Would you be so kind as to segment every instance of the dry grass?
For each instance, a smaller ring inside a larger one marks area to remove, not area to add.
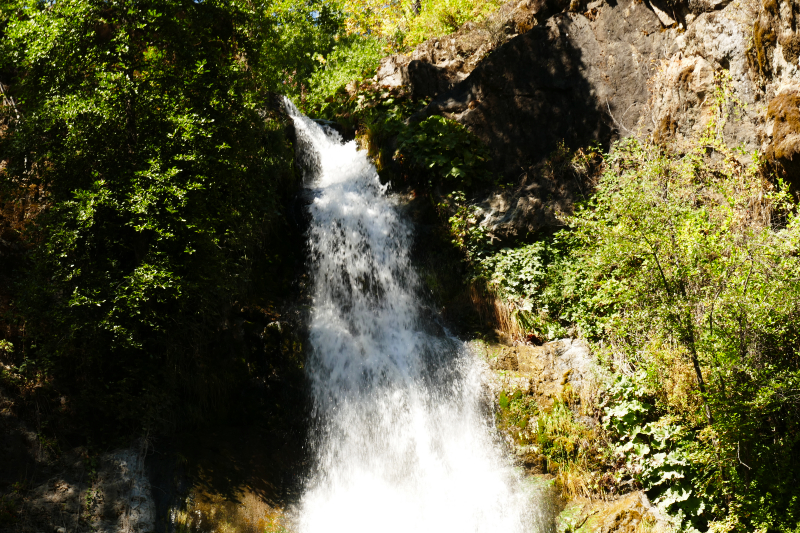
[[[517,391],[513,394],[502,393],[499,400],[498,427],[505,435],[537,457],[531,464],[538,464],[533,470],[538,473],[547,473],[555,476],[555,483],[562,496],[569,500],[578,497],[593,499],[604,499],[613,489],[615,481],[606,463],[608,445],[599,429],[587,426],[570,408],[563,400],[556,401],[552,408],[542,408],[535,398]]]
[[[525,337],[525,332],[513,317],[513,310],[512,306],[504,301],[493,291],[485,286],[479,286],[474,283],[469,287],[469,294],[470,300],[480,319],[484,323],[493,325],[500,333],[512,339],[521,339]]]
[[[209,529],[221,533],[289,533],[288,522],[281,508],[272,507],[255,494],[246,491],[236,501],[232,501],[219,494],[199,494],[191,499],[185,510],[176,511],[173,516],[173,522],[177,533],[188,533],[197,531],[202,522],[204,531]]]
[[[692,419],[700,412],[703,404],[702,398],[698,393],[696,373],[685,350],[677,346],[659,345],[656,349],[650,348],[650,360],[652,365],[660,371],[652,375],[658,381],[653,391],[658,395],[658,399],[671,413],[687,419]]]

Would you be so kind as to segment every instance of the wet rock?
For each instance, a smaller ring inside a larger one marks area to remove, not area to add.
[[[513,449],[514,455],[518,463],[528,472],[540,474],[547,471],[547,458],[534,446],[515,446]]]
[[[496,191],[478,200],[476,214],[480,226],[486,229],[487,235],[490,239],[508,243],[534,234],[542,228],[562,225],[565,215],[569,214],[581,191],[580,183],[540,177],[514,190],[506,190]]]
[[[496,358],[492,360],[491,367],[496,370],[508,370],[515,371],[519,370],[519,366],[517,356],[513,349],[501,349]]]
[[[138,444],[130,448],[118,450],[96,458],[93,467],[84,449],[78,448],[67,453],[53,463],[61,473],[33,487],[23,495],[19,504],[19,518],[13,530],[22,533],[41,531],[59,531],[63,529],[76,532],[115,533],[119,531],[134,533],[149,533],[153,531],[155,515],[150,486],[144,471],[144,449]]]

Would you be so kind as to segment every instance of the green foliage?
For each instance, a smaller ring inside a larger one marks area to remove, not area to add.
[[[348,34],[353,34],[378,38],[385,42],[389,51],[404,52],[424,41],[433,37],[440,37],[453,32],[468,21],[481,21],[503,3],[497,0],[445,0],[441,1],[425,0],[418,0],[418,11],[415,11],[415,0],[343,0],[342,8],[346,15],[345,24]]]
[[[461,191],[456,191],[448,195],[438,206],[440,212],[446,213],[450,211],[454,211],[452,215],[448,218],[449,230],[452,242],[472,262],[486,255],[491,249],[491,244],[485,228],[476,222],[480,213],[479,207],[467,203],[465,193]]]
[[[344,24],[344,15],[338,2],[323,0],[271,0],[254,6],[249,14],[252,31],[251,36],[264,60],[254,71],[262,90],[272,90],[288,96],[298,103],[302,103],[308,96],[313,84],[310,80],[325,62],[343,36]]]
[[[541,232],[534,242],[513,247],[503,245],[480,222],[483,212],[478,206],[470,204],[463,192],[457,191],[446,196],[437,208],[448,217],[451,241],[464,255],[471,268],[471,283],[485,288],[512,308],[511,317],[521,329],[536,338],[550,340],[565,336],[572,325],[585,335],[596,336],[601,332],[590,308],[594,287],[584,274],[578,249],[584,246],[584,241],[570,228],[553,232]],[[603,159],[598,146],[572,151],[561,142],[558,147],[538,169],[541,176],[548,181],[573,180],[588,182],[588,177]]]
[[[784,478],[777,479],[769,473],[780,467],[788,477],[799,475],[797,429],[800,407],[790,391],[797,388],[799,335],[796,325],[800,309],[799,260],[800,227],[792,201],[782,188],[766,188],[753,168],[743,169],[731,155],[712,166],[697,151],[677,159],[655,149],[628,142],[611,154],[591,210],[582,212],[576,222],[585,241],[594,243],[585,256],[586,272],[596,285],[598,298],[614,311],[599,319],[619,358],[643,367],[650,363],[641,357],[641,349],[654,339],[669,339],[677,344],[695,369],[697,386],[705,399],[705,407],[716,444],[716,457],[707,458],[720,475],[708,478],[701,491],[717,500],[730,498],[742,505],[741,528],[756,524],[746,516],[765,505],[758,498],[769,492],[773,516],[795,513],[791,490]],[[728,511],[716,510],[715,515],[720,518]],[[769,526],[781,528],[782,519]]]
[[[14,347],[12,343],[6,340],[0,339],[0,351],[1,351],[6,354],[10,354],[14,352],[13,351]]]
[[[503,248],[494,253],[477,255],[476,276],[486,282],[496,293],[514,306],[514,318],[524,329],[538,337],[550,340],[565,336],[567,327],[573,324],[586,326],[584,298],[589,290],[583,278],[573,255],[578,243],[573,233],[567,230],[562,230],[531,244],[513,248]]]
[[[540,409],[535,397],[518,390],[512,392],[500,391],[498,398],[499,410],[497,414],[498,426],[520,446],[539,459],[532,462],[539,464],[542,471],[555,475],[557,484],[567,496],[589,496],[609,490],[612,479],[604,472],[608,466],[603,452],[604,444],[597,432],[579,420],[566,402],[558,398],[550,409]]]
[[[397,137],[397,148],[394,158],[407,168],[406,172],[415,180],[427,184],[430,188],[442,186],[448,189],[476,187],[491,180],[492,176],[488,168],[490,154],[487,147],[463,126],[455,121],[435,115],[402,129]]]
[[[692,464],[689,443],[693,435],[667,418],[658,419],[656,408],[648,400],[641,373],[632,378],[624,375],[618,376],[614,384],[608,390],[605,409],[604,426],[618,442],[613,453],[624,462],[624,467],[616,473],[619,478],[630,477],[636,480],[647,492],[652,502],[668,514],[673,516],[682,529],[707,526],[709,516],[706,502],[702,500],[697,489],[692,483],[697,477]]]
[[[800,229],[795,204],[780,182],[773,186],[761,179],[758,164],[745,168],[732,153],[715,144],[721,155],[713,163],[702,146],[681,156],[629,139],[616,145],[607,156],[594,198],[578,209],[569,230],[545,237],[532,244],[486,254],[478,261],[486,281],[517,308],[517,321],[540,337],[547,322],[564,328],[573,326],[589,339],[606,340],[602,354],[612,370],[638,371],[634,381],[624,379],[611,388],[607,427],[618,440],[617,451],[626,463],[620,475],[636,480],[669,512],[688,527],[722,530],[791,530],[798,526],[798,500],[792,485],[800,474],[799,403],[795,392],[800,386],[800,332],[797,328],[800,307]]]
[[[480,21],[500,6],[502,2],[495,0],[446,0],[440,1],[422,0],[419,15],[414,16],[409,12],[400,27],[403,35],[403,44],[412,47],[434,36],[442,36],[454,32],[468,21]]]
[[[181,3],[162,1],[108,3],[79,0],[27,6],[7,23],[0,53],[5,65],[22,73],[12,85],[24,115],[7,117],[11,124],[0,149],[9,159],[2,178],[8,191],[40,184],[46,192],[47,212],[38,217],[31,238],[37,244],[17,291],[16,310],[26,319],[30,343],[21,372],[54,376],[59,386],[75,394],[77,407],[89,423],[114,421],[120,431],[138,431],[142,424],[164,425],[166,408],[187,422],[209,408],[213,398],[219,397],[232,366],[213,344],[223,330],[231,305],[246,294],[255,258],[265,253],[266,237],[277,213],[279,195],[291,184],[290,153],[279,122],[263,113],[267,97],[257,83],[268,73],[264,42],[254,36],[271,21],[245,3],[212,1]]]
[[[343,92],[346,85],[351,82],[358,84],[374,73],[380,60],[384,55],[382,42],[373,38],[366,38],[356,35],[345,39],[341,39],[324,61],[324,66],[316,71],[309,80],[310,92],[307,103],[317,115],[326,115],[329,108],[337,105],[337,93]]]
[[[541,452],[548,458],[548,471],[556,473],[562,468],[570,463],[577,463],[585,468],[591,459],[592,445],[589,441],[594,439],[593,431],[576,419],[575,415],[563,401],[556,401],[549,412],[541,413],[535,420],[535,425],[532,429],[532,441],[539,445]]]

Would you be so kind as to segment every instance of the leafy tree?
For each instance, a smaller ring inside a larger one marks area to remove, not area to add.
[[[73,393],[78,411],[90,421],[112,421],[132,430],[161,420],[172,406],[175,418],[202,414],[224,390],[224,350],[212,343],[224,328],[229,307],[246,294],[254,257],[264,252],[265,236],[276,216],[278,194],[291,182],[290,158],[280,124],[266,112],[268,86],[258,83],[276,76],[262,33],[276,30],[268,12],[239,1],[69,0],[54,3],[4,3],[4,33],[0,48],[3,67],[17,70],[12,85],[22,116],[7,116],[10,127],[0,142],[8,166],[1,173],[7,194],[25,187],[41,186],[48,209],[38,217],[31,239],[37,243],[17,292],[17,308],[27,322],[31,347],[22,371],[52,375],[60,387]]]
[[[345,27],[348,34],[379,39],[385,43],[388,50],[403,52],[432,37],[440,37],[455,31],[468,21],[481,21],[501,6],[502,2],[495,0],[358,0],[342,0],[341,8],[345,15]]]
[[[310,89],[310,79],[327,61],[329,54],[343,42],[344,14],[338,4],[327,0],[272,0],[259,5],[248,15],[256,20],[253,36],[259,47],[264,59],[259,66],[259,82],[262,87],[277,91],[290,97],[299,102],[305,99]]]
[[[342,97],[346,97],[344,89],[350,81],[360,81],[374,73],[380,60],[384,55],[382,40],[371,38],[366,38],[356,35],[341,38],[324,60],[324,66],[315,71],[309,81],[311,91],[305,107],[312,110],[315,116],[326,115],[333,111],[340,111]]]

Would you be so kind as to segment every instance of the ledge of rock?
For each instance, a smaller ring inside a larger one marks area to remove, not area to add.
[[[152,533],[155,529],[155,507],[151,492],[151,487],[144,468],[144,450],[138,446],[104,454],[91,462],[84,449],[77,449],[65,454],[58,464],[60,472],[31,490],[20,503],[22,515],[17,532],[57,531],[108,533],[123,531],[134,533]]]
[[[410,54],[396,54],[383,59],[377,71],[376,80],[380,85],[390,87],[406,86],[415,98],[432,97],[448,90],[468,76],[484,58],[507,40],[527,31],[558,10],[563,9],[565,0],[524,0],[520,2],[510,2],[502,6],[481,23],[467,22],[455,32],[440,38],[434,37],[420,44]]]
[[[557,533],[636,533],[640,531],[648,531],[652,533],[666,533],[673,530],[670,523],[649,500],[644,492],[637,491],[609,501],[577,498],[569,502],[559,516],[557,523]]]
[[[527,395],[534,395],[541,409],[550,409],[556,401],[566,397],[577,407],[588,405],[598,390],[596,367],[591,353],[585,342],[574,339],[562,339],[539,346],[499,346],[489,358],[489,367],[495,371],[494,382],[490,384],[494,391],[521,391]]]

